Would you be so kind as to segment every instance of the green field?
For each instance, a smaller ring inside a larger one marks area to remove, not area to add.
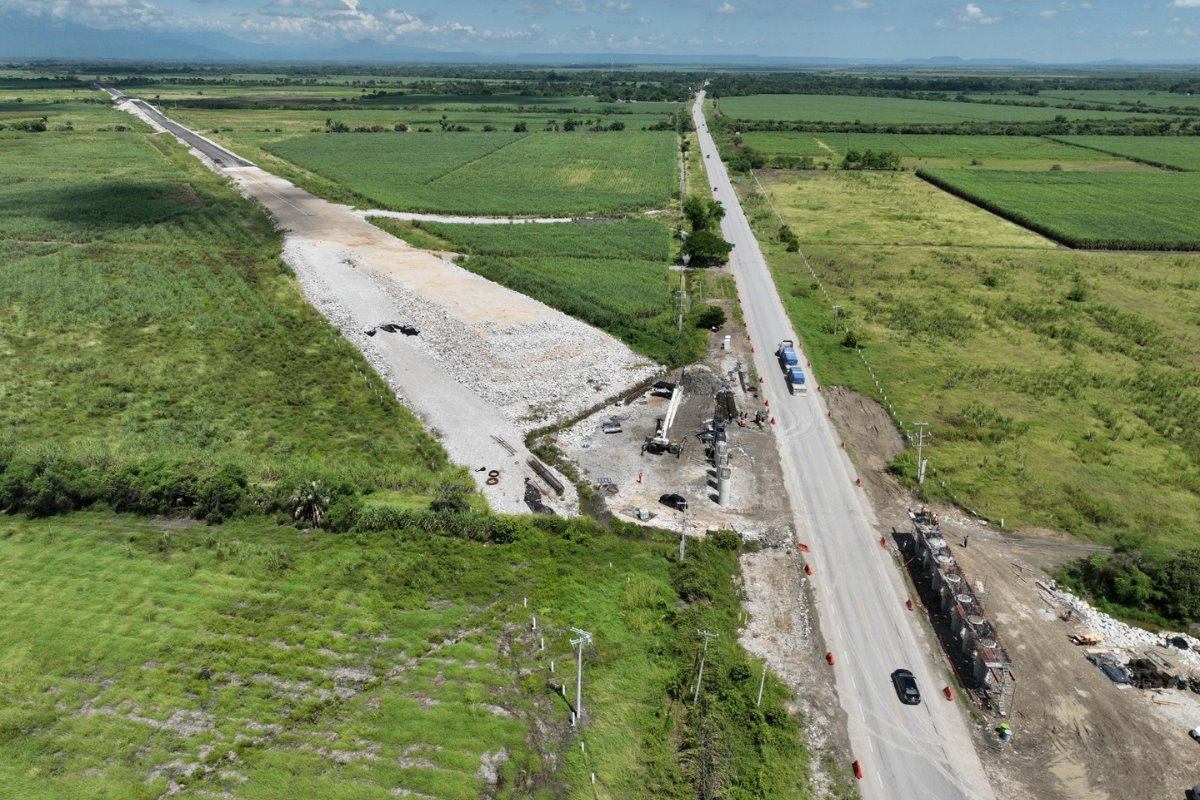
[[[670,259],[675,255],[668,228],[659,221],[638,219],[601,224],[455,225],[421,222],[419,232],[437,237],[437,241],[419,243],[425,247],[442,247],[469,255],[460,261],[465,268],[543,302],[614,335],[639,352],[664,363],[677,364],[695,359],[703,352],[704,332],[696,329],[690,313],[681,334],[677,329],[677,293],[681,273],[669,270]],[[374,222],[405,239],[408,234],[403,224],[377,217]],[[698,313],[704,305],[697,303],[693,310]]]
[[[955,123],[976,121],[991,122],[1017,122],[1052,121],[1063,115],[1067,120],[1149,118],[1154,116],[1114,111],[1082,111],[1067,109],[1030,107],[884,97],[828,95],[751,95],[721,98],[718,104],[721,113],[732,119],[854,123]]]
[[[383,207],[415,211],[498,215],[573,215],[622,211],[664,205],[676,190],[675,134],[622,131],[606,133],[479,133],[380,135],[374,136],[323,134],[297,138],[264,145],[269,151],[337,183]]]
[[[1188,136],[1147,137],[1099,136],[1064,136],[1061,141],[1103,152],[1112,153],[1150,163],[1191,171],[1200,171],[1200,137]]]
[[[79,130],[37,133],[0,132],[0,356],[0,464],[15,450],[35,460],[47,452],[96,465],[151,462],[229,464],[245,470],[251,481],[276,481],[281,475],[315,474],[420,494],[449,472],[442,450],[372,372],[359,353],[308,304],[279,255],[279,237],[262,212],[165,136],[147,136],[131,116],[95,106]],[[137,130],[115,131],[121,123]]]
[[[1150,90],[1090,89],[1043,89],[1035,96],[1022,95],[1014,93],[969,93],[971,98],[986,99],[992,98],[1037,103],[1043,102],[1052,106],[1073,103],[1102,104],[1116,107],[1129,106],[1144,107],[1150,109],[1178,109],[1193,112],[1200,111],[1200,95],[1192,95]]]
[[[1195,175],[1163,172],[1129,173],[1038,172],[1030,173],[995,170],[922,170],[918,174],[938,186],[982,207],[1071,246],[1089,248],[1159,250],[1200,250],[1200,221],[1193,211],[1200,202],[1200,182]]]
[[[671,566],[672,535],[641,541],[616,537],[588,521],[513,521],[514,542],[490,545],[412,529],[367,536],[312,534],[254,518],[217,528],[88,513],[35,522],[0,517],[0,621],[9,644],[0,657],[0,778],[4,795],[30,800],[89,797],[154,798],[183,789],[251,800],[286,797],[389,798],[401,790],[454,800],[494,797],[630,797],[695,798],[697,770],[681,765],[683,746],[703,731],[721,745],[690,750],[687,757],[708,756],[711,779],[751,797],[807,798],[799,724],[783,709],[787,693],[769,679],[762,709],[753,708],[760,667],[737,648],[736,553],[699,541],[689,548],[689,569]],[[569,626],[584,626],[595,635],[585,655],[586,754],[566,724],[570,709],[557,687],[575,682]],[[722,633],[710,649],[701,706],[690,703],[698,626]],[[491,782],[479,768],[486,760],[495,766]]]
[[[798,238],[829,298],[825,299],[798,254],[785,252],[771,206],[756,192],[743,203],[767,255],[791,317],[823,383],[848,385],[872,397],[882,398],[855,351],[839,344],[847,327],[853,331],[905,431],[917,420],[929,421],[935,440],[929,455],[934,473],[922,488],[929,496],[952,500],[1010,528],[1052,528],[1110,543],[1118,536],[1150,535],[1149,549],[1162,554],[1193,544],[1200,535],[1200,435],[1191,421],[1200,411],[1200,286],[1194,254],[1074,252],[1037,245],[1036,236],[952,199],[933,204],[915,177],[892,173],[865,176],[830,173],[777,174],[763,179],[772,200]],[[912,450],[896,461],[897,471],[913,480]],[[840,304],[838,337],[834,337],[832,304]],[[945,219],[956,236],[936,231],[937,220]],[[955,220],[946,203],[970,209]],[[892,216],[907,208],[907,220]]]
[[[744,144],[769,156],[809,156],[818,162],[829,161],[836,166],[849,150],[889,150],[899,154],[905,167],[982,167],[1006,169],[1046,169],[1056,164],[1066,169],[1118,171],[1146,169],[1142,166],[1120,157],[1036,136],[1011,136],[932,134],[879,134],[828,132],[818,134],[799,132],[751,131],[743,134]]]

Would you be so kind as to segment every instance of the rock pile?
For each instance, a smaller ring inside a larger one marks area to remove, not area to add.
[[[457,381],[488,402],[525,433],[556,420],[568,419],[654,374],[658,367],[609,335],[550,308],[541,320],[507,326],[490,321],[468,323],[385,275],[374,274],[374,281],[391,299],[396,317],[420,329],[419,347]]]
[[[1101,639],[1101,647],[1126,648],[1141,652],[1150,647],[1161,646],[1168,640],[1180,639],[1187,645],[1187,649],[1172,647],[1173,653],[1177,656],[1180,665],[1195,670],[1200,670],[1200,654],[1194,648],[1200,641],[1194,637],[1181,633],[1156,633],[1121,622],[1094,608],[1085,600],[1065,591],[1057,590],[1057,597],[1065,606],[1073,611],[1079,620]]]

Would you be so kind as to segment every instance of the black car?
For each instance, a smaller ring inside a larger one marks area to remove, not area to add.
[[[663,504],[676,510],[686,512],[688,509],[688,502],[684,496],[674,493],[660,495],[660,502]]]
[[[891,674],[891,678],[898,697],[903,704],[916,705],[920,703],[921,699],[920,693],[912,673],[905,669],[898,669]]]

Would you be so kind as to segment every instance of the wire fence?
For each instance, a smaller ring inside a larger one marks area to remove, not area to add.
[[[873,383],[882,406],[899,431],[905,433],[904,421],[900,419],[894,406],[891,402],[884,384],[874,370],[861,346],[855,341],[854,348],[862,364]],[[832,313],[836,305],[833,301],[823,282],[817,274],[806,254],[801,250],[796,250]],[[944,479],[936,476],[936,469],[932,469],[934,476],[947,497],[956,505],[981,520],[986,518],[966,506]],[[762,184],[756,172],[751,169],[750,173],[761,195],[767,202],[777,220],[782,227],[787,224],[775,205],[771,196]]]

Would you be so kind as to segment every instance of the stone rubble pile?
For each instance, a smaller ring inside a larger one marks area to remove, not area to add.
[[[1182,637],[1188,644],[1188,650],[1171,647],[1172,653],[1181,665],[1196,670],[1200,670],[1200,653],[1192,649],[1200,640],[1183,633],[1156,633],[1121,622],[1094,608],[1085,600],[1063,590],[1056,590],[1057,598],[1068,608],[1072,610],[1081,623],[1101,639],[1100,647],[1127,648],[1140,653],[1151,647],[1164,645],[1167,640]]]
[[[404,402],[404,397],[389,367],[364,331],[365,327],[360,324],[349,311],[334,299],[335,295],[322,278],[319,271],[308,262],[306,247],[298,244],[289,238],[285,238],[282,255],[286,263],[290,265],[301,288],[309,302],[361,352],[372,368],[390,387],[399,401]]]
[[[526,432],[558,420],[568,419],[656,373],[657,367],[610,335],[549,308],[544,319],[508,326],[490,321],[468,323],[387,276],[375,274],[372,279],[391,298],[396,318],[388,321],[403,322],[421,329],[420,335],[411,340],[459,383],[494,406],[500,413]]]
[[[612,336],[547,307],[544,319],[515,325],[504,325],[489,321],[469,323],[385,274],[367,273],[389,301],[391,319],[368,319],[341,306],[316,269],[308,267],[304,246],[285,242],[284,254],[310,302],[362,352],[370,364],[403,401],[400,388],[366,330],[387,322],[412,325],[421,331],[406,342],[439,365],[460,384],[492,405],[498,413],[524,432],[574,416],[656,373],[659,368]],[[353,253],[340,254],[344,262],[355,262]],[[376,336],[397,336],[379,331]]]

